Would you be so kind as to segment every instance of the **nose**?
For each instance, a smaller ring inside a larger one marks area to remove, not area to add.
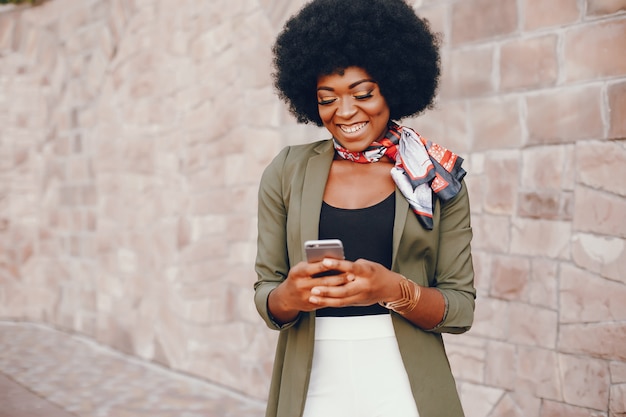
[[[339,100],[337,111],[337,115],[343,118],[348,119],[356,114],[357,110],[355,105],[352,100],[348,99]]]

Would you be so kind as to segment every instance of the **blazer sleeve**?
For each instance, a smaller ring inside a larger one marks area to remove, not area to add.
[[[473,324],[476,292],[474,285],[474,274],[470,244],[473,234],[471,226],[469,197],[465,183],[463,181],[461,191],[452,200],[442,204],[441,209],[440,231],[438,251],[435,275],[437,289],[441,291],[446,301],[446,313],[441,323],[432,331],[442,333],[462,333],[468,331]]]
[[[279,153],[265,170],[261,178],[258,195],[258,222],[257,253],[255,265],[257,280],[254,285],[255,292],[254,299],[256,308],[263,319],[270,328],[280,330],[290,327],[298,320],[280,325],[273,318],[268,310],[267,303],[270,292],[278,286],[287,276],[290,268],[288,255],[286,229],[287,215],[288,208],[285,202],[282,177],[284,165],[290,149],[286,148]]]

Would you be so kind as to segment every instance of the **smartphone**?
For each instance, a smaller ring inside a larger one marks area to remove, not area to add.
[[[338,239],[323,239],[321,240],[307,240],[304,244],[304,250],[306,253],[306,258],[307,262],[318,262],[325,258],[344,259],[343,250],[343,243]],[[313,278],[326,277],[330,275],[334,275],[341,274],[341,271],[337,271],[333,269],[332,270],[321,272],[318,274],[312,275]]]
[[[324,239],[322,240],[309,240],[304,243],[304,247],[308,262],[318,262],[326,258],[345,259],[342,241],[338,239]],[[313,275],[315,278],[320,277],[340,274],[342,271],[330,270]]]
[[[318,262],[325,258],[344,259],[344,253],[342,241],[338,239],[324,239],[322,240],[309,240],[304,243],[304,247],[308,262]]]

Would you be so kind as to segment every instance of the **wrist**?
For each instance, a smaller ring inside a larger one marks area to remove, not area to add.
[[[288,303],[286,298],[283,293],[282,285],[280,285],[270,292],[268,296],[268,309],[270,310],[270,314],[279,322],[284,323],[294,320],[300,312],[299,310],[291,308]]]
[[[387,281],[387,285],[386,285],[379,301],[379,303],[386,303],[394,301],[399,299],[402,297],[402,293],[401,282],[406,279],[402,274],[394,273]]]
[[[390,299],[393,301],[379,301],[379,304],[384,307],[403,315],[409,313],[414,310],[420,300],[421,294],[421,287],[412,281],[401,275],[401,278],[396,286],[396,291],[397,297]]]

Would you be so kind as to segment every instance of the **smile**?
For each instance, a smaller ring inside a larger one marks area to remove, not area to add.
[[[348,133],[353,133],[361,129],[367,125],[367,122],[362,122],[364,123],[360,123],[348,126],[349,125],[339,125],[339,127],[343,132]]]

